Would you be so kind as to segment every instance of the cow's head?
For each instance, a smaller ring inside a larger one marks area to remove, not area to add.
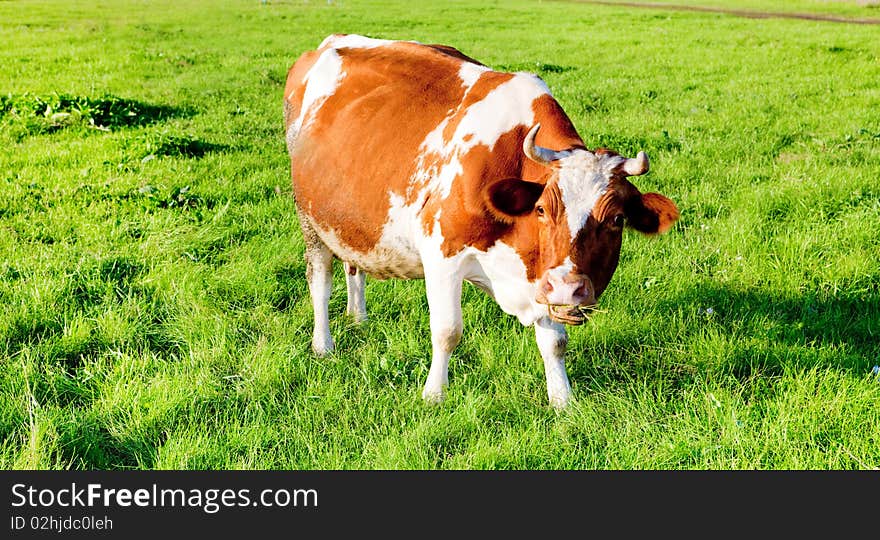
[[[490,211],[499,219],[511,223],[519,222],[522,230],[535,231],[536,242],[531,258],[535,266],[532,270],[538,281],[535,302],[547,305],[551,319],[568,324],[582,324],[585,319],[584,310],[595,305],[597,299],[607,286],[618,264],[623,228],[628,226],[644,234],[664,233],[679,217],[677,206],[669,199],[657,193],[642,193],[626,178],[648,172],[648,157],[641,151],[636,158],[625,158],[603,149],[593,152],[580,148],[556,151],[535,145],[539,123],[529,131],[523,143],[523,150],[528,158],[549,168],[547,183],[530,182],[519,179],[506,179],[489,185],[485,191],[485,199]]]

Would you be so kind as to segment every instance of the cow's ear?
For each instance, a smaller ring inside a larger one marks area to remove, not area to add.
[[[640,232],[647,234],[659,234],[667,231],[679,217],[679,212],[674,202],[659,193],[638,193],[628,198],[624,206],[624,211],[629,225]]]
[[[489,185],[484,191],[484,196],[487,207],[495,219],[507,223],[511,223],[513,219],[527,214],[533,210],[536,202],[543,192],[544,185],[542,184],[515,179],[504,179]]]

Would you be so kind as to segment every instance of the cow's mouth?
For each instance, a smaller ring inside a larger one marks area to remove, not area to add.
[[[584,323],[588,317],[588,313],[591,308],[590,306],[564,305],[548,305],[548,315],[554,321],[570,325],[579,325]]]

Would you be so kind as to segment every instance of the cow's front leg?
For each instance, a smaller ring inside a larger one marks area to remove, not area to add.
[[[460,340],[462,333],[462,320],[461,305],[462,279],[454,272],[447,272],[447,268],[435,267],[431,269],[426,268],[425,282],[429,311],[432,348],[432,361],[427,380],[422,393],[423,399],[429,403],[441,403],[445,396],[445,388],[448,384],[448,369],[450,356]]]
[[[567,344],[567,333],[564,325],[553,321],[544,316],[535,323],[536,340],[544,363],[549,402],[552,407],[559,409],[564,408],[570,400],[571,389],[565,367],[564,356]]]

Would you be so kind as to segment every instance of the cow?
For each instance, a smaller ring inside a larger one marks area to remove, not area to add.
[[[327,36],[317,49],[303,53],[289,69],[284,96],[286,143],[290,158],[293,194],[305,246],[306,274],[314,316],[312,347],[317,356],[333,351],[328,312],[334,257],[344,262],[347,291],[346,313],[358,321],[366,320],[365,277],[425,279],[433,357],[421,397],[430,404],[443,401],[448,381],[449,360],[462,335],[461,294],[465,280],[487,293],[503,310],[527,326],[534,325],[536,342],[544,364],[549,405],[561,409],[570,402],[571,389],[564,363],[568,326],[583,324],[617,268],[624,226],[650,236],[667,231],[680,216],[675,203],[659,193],[641,193],[627,178],[647,173],[650,164],[644,151],[629,159],[605,148],[589,150],[543,80],[528,72],[498,72],[449,46],[369,38],[351,33]]]

